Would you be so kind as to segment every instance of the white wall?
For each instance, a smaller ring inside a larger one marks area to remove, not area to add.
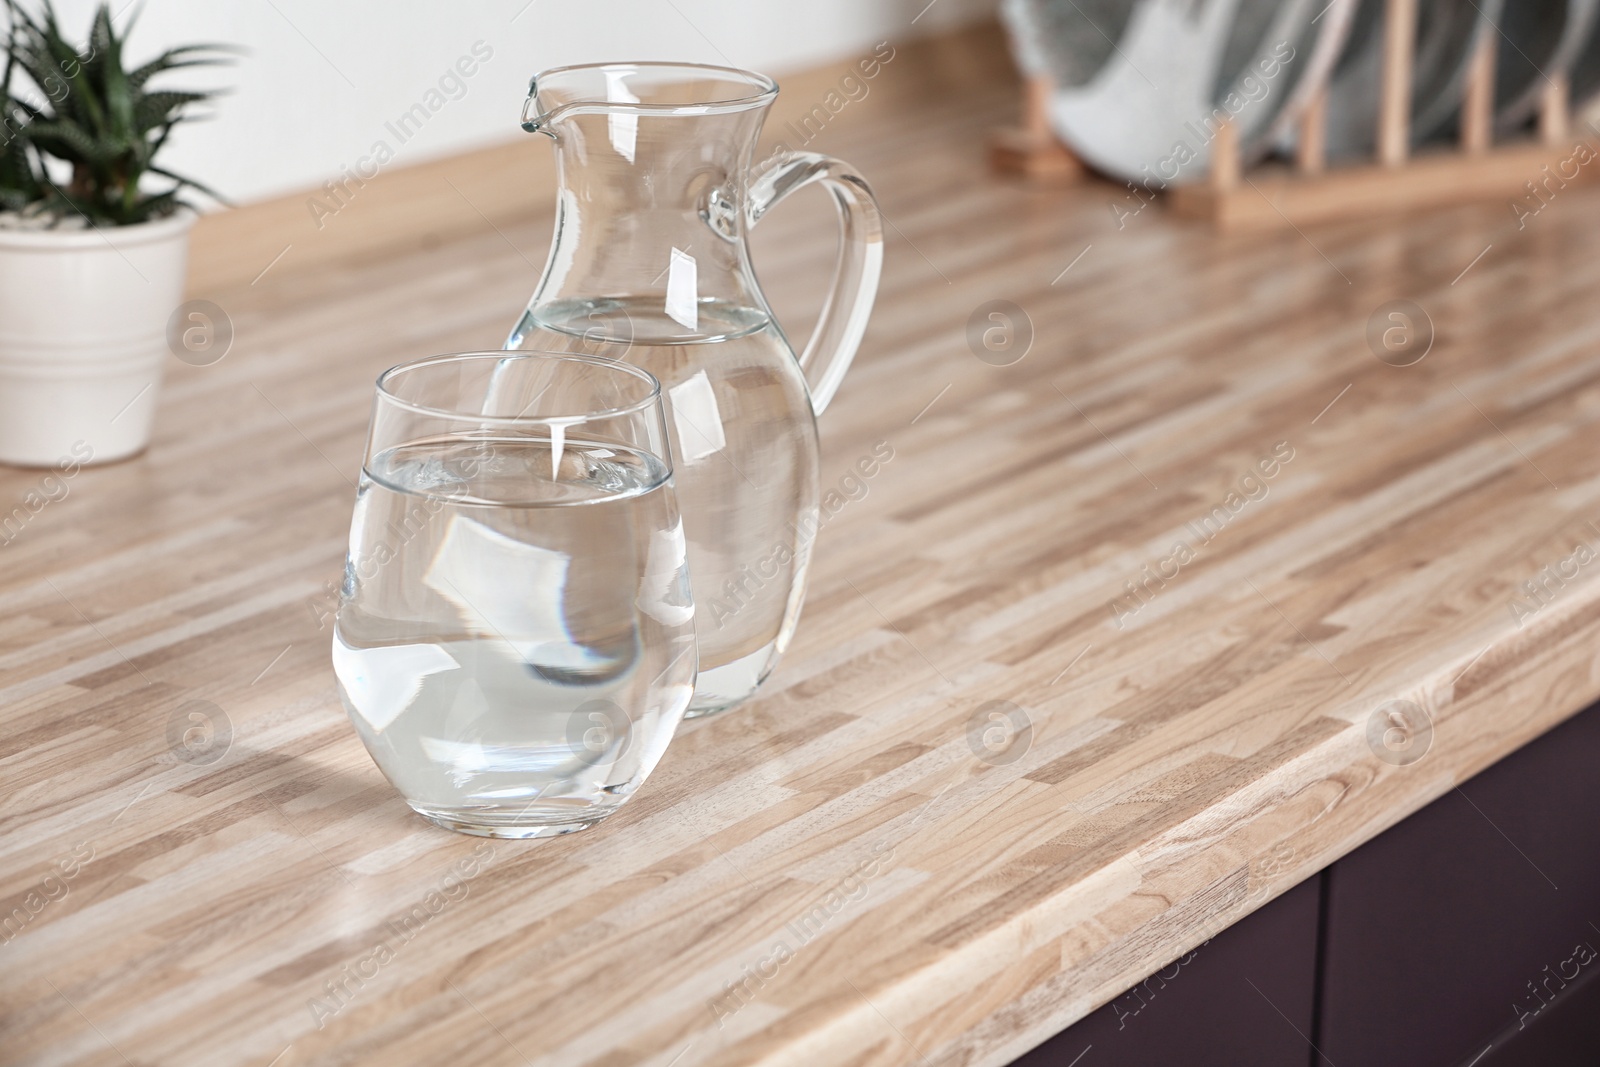
[[[175,132],[165,165],[206,182],[238,203],[319,185],[368,154],[379,138],[396,147],[395,166],[523,135],[516,125],[530,75],[547,67],[600,60],[667,59],[735,65],[777,74],[869,51],[879,39],[901,40],[972,19],[994,8],[989,0],[866,0],[273,0],[146,0],[129,44],[127,59],[131,66],[172,45],[202,41],[234,42],[250,49],[236,67],[173,72],[165,84],[233,85],[237,91],[219,102],[214,121]],[[385,127],[425,97],[475,45],[490,56],[458,88],[447,79],[448,98],[416,136],[402,145]],[[94,0],[56,0],[62,23],[75,37],[86,33]],[[136,4],[113,0],[122,26]]]

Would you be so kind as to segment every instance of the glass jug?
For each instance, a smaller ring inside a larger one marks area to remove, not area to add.
[[[869,186],[845,163],[812,153],[783,151],[755,164],[755,144],[778,85],[763,75],[727,68],[668,62],[560,67],[535,76],[523,115],[523,128],[554,139],[559,179],[555,233],[547,264],[531,300],[505,344],[506,349],[559,349],[615,358],[653,373],[663,384],[697,614],[700,672],[689,716],[705,715],[733,706],[751,695],[780,659],[797,622],[820,503],[816,417],[829,403],[856,352],[875,298],[882,262],[882,222]],[[788,194],[815,182],[832,194],[842,225],[838,265],[817,329],[798,357],[775,321],[755,278],[746,241],[749,228]]]

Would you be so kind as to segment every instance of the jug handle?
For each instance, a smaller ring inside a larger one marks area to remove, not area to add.
[[[855,355],[864,334],[879,285],[883,251],[882,218],[874,196],[866,181],[845,162],[815,153],[791,152],[775,156],[754,168],[749,187],[747,218],[752,227],[774,206],[800,188],[819,182],[830,193],[839,213],[842,233],[833,282],[816,326],[798,361],[807,379],[814,412],[820,415],[832,400]]]

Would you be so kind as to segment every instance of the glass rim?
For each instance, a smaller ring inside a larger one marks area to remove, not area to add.
[[[381,401],[416,414],[446,419],[501,426],[538,425],[570,425],[622,417],[655,408],[661,411],[661,386],[659,380],[649,372],[619,360],[576,353],[545,350],[479,350],[437,354],[406,361],[386,369],[376,379],[377,396]],[[460,364],[481,359],[533,359],[585,364],[631,377],[643,383],[648,389],[642,398],[630,404],[588,412],[559,415],[491,415],[454,410],[420,403],[400,397],[388,388],[392,379],[405,373],[441,364],[455,363]]]
[[[781,90],[777,81],[768,75],[731,66],[664,60],[647,60],[563,65],[539,71],[531,78],[522,118],[525,126],[541,127],[553,123],[557,116],[595,112],[626,112],[648,114],[721,114],[754,108],[771,102]],[[530,114],[542,106],[537,96],[547,82],[567,75],[600,72],[626,71],[685,72],[682,82],[690,82],[697,75],[715,74],[727,81],[747,85],[751,91],[745,95],[677,102],[609,101],[593,99],[573,100]]]

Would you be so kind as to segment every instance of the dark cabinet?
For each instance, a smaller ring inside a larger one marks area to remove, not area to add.
[[[1533,1033],[1550,1007],[1582,992],[1585,978],[1600,968],[1600,712],[1592,708],[1483,772],[1335,864],[1326,877],[1327,931],[1318,1042],[1327,1063],[1459,1067],[1492,1046],[1508,1057],[1510,1047]],[[1590,1043],[1567,1058],[1539,1058],[1541,1067],[1600,1064],[1600,1050]]]
[[[1600,1064],[1600,708],[1596,705],[1465,783],[1017,1061],[1016,1067],[1134,1067],[1157,1063],[1331,1067],[1593,1067]]]
[[[1600,1062],[1600,981],[1589,973],[1539,1013],[1536,1026],[1524,1027],[1519,1023],[1507,1028],[1470,1067],[1591,1067]]]

